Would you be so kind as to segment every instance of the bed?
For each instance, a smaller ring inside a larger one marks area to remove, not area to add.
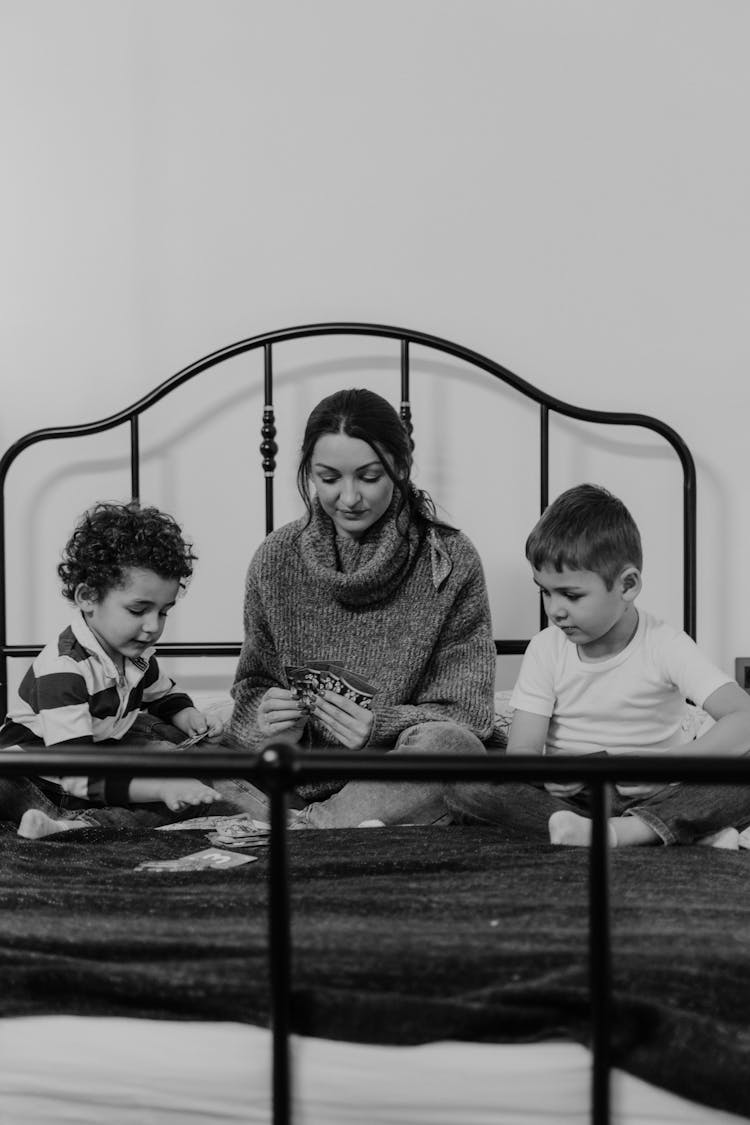
[[[479,1125],[484,1122],[711,1123],[750,1121],[750,1035],[747,1031],[750,906],[746,892],[749,856],[707,848],[607,851],[605,830],[608,760],[519,762],[495,753],[485,761],[388,761],[373,755],[294,754],[273,744],[241,770],[230,753],[190,751],[190,771],[261,778],[273,794],[270,845],[246,851],[247,863],[198,871],[141,869],[141,864],[184,857],[209,846],[207,826],[126,833],[97,829],[30,842],[1,831],[0,1122],[258,1122]],[[348,368],[364,340],[376,347],[378,375],[393,368],[402,418],[420,442],[420,414],[412,410],[411,381],[416,368],[439,380],[470,369],[504,405],[508,395],[521,396],[538,418],[538,507],[550,499],[550,453],[555,417],[594,427],[646,431],[673,456],[680,478],[671,503],[681,522],[681,621],[696,635],[696,491],[694,461],[683,440],[664,422],[644,415],[590,411],[553,398],[485,356],[435,336],[382,325],[339,323],[302,326],[245,339],[198,360],[116,415],[93,423],[38,430],[17,441],[0,460],[0,546],[6,561],[13,468],[34,448],[124,428],[129,438],[129,493],[141,496],[142,421],[156,405],[220,366],[253,355],[261,357],[259,485],[265,533],[273,527],[280,504],[275,485],[280,441],[274,399],[276,366],[282,349],[333,340],[346,345]],[[282,827],[288,789],[303,779],[430,776],[587,779],[596,789],[592,853],[507,839],[502,831],[461,826],[288,834]],[[3,694],[41,644],[9,635],[8,607],[24,596],[19,570],[0,567],[0,646]],[[714,778],[731,782],[747,778],[744,762],[631,761],[618,765],[618,776]],[[239,651],[239,636],[226,640],[189,639],[160,644],[162,659],[233,660]],[[105,762],[115,772],[159,773],[176,768],[169,754],[128,750]],[[529,636],[496,639],[499,660],[522,654]],[[228,698],[209,675],[205,705],[225,709]],[[497,692],[498,727],[507,724],[507,691]],[[23,771],[41,770],[45,754],[24,755]],[[5,751],[0,770],[19,774],[19,758]],[[68,771],[91,753],[67,748]]]

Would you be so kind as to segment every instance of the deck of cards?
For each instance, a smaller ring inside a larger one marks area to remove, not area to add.
[[[260,847],[268,845],[270,840],[270,826],[266,823],[242,816],[234,818],[226,818],[225,824],[217,825],[214,832],[209,835],[209,841],[213,844],[222,848],[245,848]]]
[[[312,660],[301,666],[287,666],[285,670],[292,695],[301,702],[303,708],[309,711],[313,709],[317,694],[325,690],[331,691],[353,701],[363,708],[370,709],[377,687],[367,682],[363,677],[346,669],[340,662],[334,661]]]
[[[207,833],[209,842],[220,849],[262,847],[270,842],[270,826],[267,822],[254,819],[243,813],[229,815],[222,815],[198,817],[158,827],[157,831],[172,831],[200,830]]]

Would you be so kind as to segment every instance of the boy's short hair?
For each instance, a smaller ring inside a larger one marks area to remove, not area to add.
[[[135,503],[102,503],[96,504],[83,514],[63,551],[58,570],[64,597],[73,602],[77,587],[83,584],[100,599],[110,590],[125,585],[125,571],[130,568],[151,570],[163,578],[178,580],[182,587],[192,574],[192,564],[197,557],[183,537],[179,525],[171,516],[153,507],[141,507]]]
[[[639,530],[625,505],[604,488],[590,484],[582,484],[565,491],[546,509],[527,539],[525,548],[526,558],[535,570],[551,565],[559,572],[565,567],[575,570],[588,570],[598,574],[610,590],[618,575],[629,565],[642,569],[643,556]]]

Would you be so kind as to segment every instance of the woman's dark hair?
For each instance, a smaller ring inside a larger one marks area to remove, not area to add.
[[[192,551],[192,545],[184,540],[179,526],[171,516],[153,507],[140,508],[137,504],[98,503],[83,514],[64,549],[58,569],[64,597],[73,602],[77,586],[83,584],[100,599],[111,589],[123,586],[126,581],[125,571],[130,568],[151,570],[163,578],[178,580],[183,587],[192,574],[192,565],[197,556]]]
[[[322,400],[312,411],[307,422],[303,439],[297,476],[298,488],[310,518],[313,511],[310,490],[311,463],[314,448],[321,435],[341,433],[364,441],[376,451],[400,498],[397,516],[405,511],[409,521],[421,525],[437,523],[434,504],[429,494],[416,488],[411,479],[413,443],[395,408],[380,395],[367,389],[348,389],[336,392]]]

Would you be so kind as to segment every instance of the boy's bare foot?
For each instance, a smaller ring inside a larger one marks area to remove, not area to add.
[[[31,839],[39,839],[47,836],[65,831],[86,828],[90,826],[85,821],[67,820],[55,820],[40,810],[30,809],[24,813],[19,823],[17,834],[23,837]]]
[[[548,826],[551,843],[557,845],[591,847],[592,824],[591,820],[568,810],[559,810],[551,815],[548,822]],[[609,823],[608,828],[610,846],[616,846],[617,839],[613,825]]]
[[[740,847],[740,834],[735,828],[729,827],[696,840],[696,844],[711,847],[738,851]]]

